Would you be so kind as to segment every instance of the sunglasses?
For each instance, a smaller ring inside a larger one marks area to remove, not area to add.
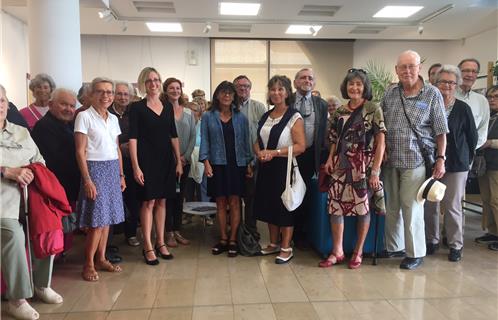
[[[352,68],[348,70],[348,74],[349,73],[359,72],[362,73],[366,75],[367,73],[368,72],[363,69]]]

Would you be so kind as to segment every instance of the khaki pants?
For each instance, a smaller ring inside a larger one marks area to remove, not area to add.
[[[498,236],[498,171],[494,170],[487,170],[485,175],[479,178],[479,184],[480,192],[483,204],[482,225],[483,229],[487,229],[489,233]]]
[[[7,287],[6,296],[9,300],[29,298],[33,296],[33,292],[31,287],[25,247],[25,235],[21,225],[17,219],[8,219],[2,218],[0,220],[2,249],[1,250],[1,270]],[[33,273],[33,279],[35,287],[50,287],[54,255],[41,260],[37,259],[33,255],[32,259]]]

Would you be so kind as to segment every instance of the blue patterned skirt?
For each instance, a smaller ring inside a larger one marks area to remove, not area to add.
[[[96,186],[97,194],[95,201],[88,199],[85,195],[83,180],[81,184],[77,211],[79,215],[78,224],[80,228],[87,227],[95,228],[118,224],[124,221],[124,212],[122,196],[120,184],[120,175],[119,160],[98,161],[87,161],[88,170],[91,179]]]

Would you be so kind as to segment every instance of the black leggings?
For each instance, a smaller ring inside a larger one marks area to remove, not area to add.
[[[186,183],[190,169],[190,165],[183,166],[183,173],[180,179],[180,192],[176,193],[176,197],[166,199],[166,232],[178,231],[181,229],[182,223],[183,204],[185,196],[185,189]]]

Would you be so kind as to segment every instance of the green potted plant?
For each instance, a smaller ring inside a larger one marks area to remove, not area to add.
[[[386,90],[391,84],[393,81],[393,75],[386,69],[384,65],[378,62],[373,60],[369,60],[363,68],[367,73],[372,85],[372,89],[373,99],[371,99],[375,102],[380,102]]]

